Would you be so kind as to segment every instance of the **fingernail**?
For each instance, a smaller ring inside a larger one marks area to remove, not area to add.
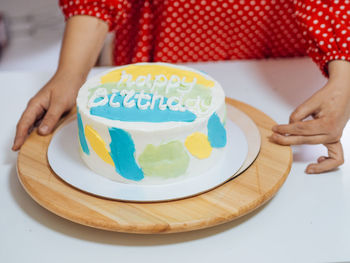
[[[273,126],[272,129],[272,131],[275,131],[273,132],[277,131],[277,126]]]
[[[48,126],[46,125],[42,125],[44,126],[41,126],[39,130],[40,130],[40,132],[44,134],[47,133],[48,129]]]

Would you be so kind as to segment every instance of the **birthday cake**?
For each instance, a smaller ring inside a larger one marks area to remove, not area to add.
[[[200,71],[187,67],[164,63],[138,63],[114,68],[90,79],[80,89],[77,99],[77,118],[81,157],[88,167],[98,174],[119,182],[138,184],[165,184],[183,180],[192,176],[199,176],[216,165],[225,153],[226,139],[225,121],[226,117],[225,96],[221,85],[208,75]]]

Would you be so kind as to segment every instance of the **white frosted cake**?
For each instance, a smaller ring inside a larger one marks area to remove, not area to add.
[[[77,99],[77,115],[81,157],[88,167],[98,174],[119,182],[143,184],[165,184],[185,179],[191,176],[198,176],[209,169],[216,165],[225,153],[226,139],[225,120],[226,116],[225,97],[223,90],[219,83],[205,73],[187,67],[164,63],[139,63],[114,68],[90,79],[80,89]]]

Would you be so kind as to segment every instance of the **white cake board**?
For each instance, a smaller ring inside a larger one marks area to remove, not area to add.
[[[98,196],[115,200],[139,202],[154,202],[174,200],[188,197],[202,193],[212,189],[222,184],[234,176],[246,159],[248,151],[248,144],[245,136],[241,129],[231,121],[229,119],[226,124],[227,134],[227,149],[224,157],[216,166],[204,173],[193,177],[189,177],[182,181],[164,185],[142,185],[128,184],[116,182],[99,175],[94,172],[87,167],[82,160],[79,154],[79,148],[77,136],[77,125],[75,120],[60,129],[53,137],[49,146],[48,153],[48,160],[51,167],[56,174],[63,180],[69,184],[85,192]]]
[[[253,120],[246,114],[244,112],[229,104],[226,104],[227,114],[227,119],[231,120],[240,127],[240,128],[244,133],[248,143],[248,153],[246,159],[241,167],[232,178],[233,178],[244,172],[254,162],[258,155],[260,151],[261,143],[261,138],[260,134],[259,129]]]

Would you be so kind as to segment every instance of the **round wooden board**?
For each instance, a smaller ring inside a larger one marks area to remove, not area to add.
[[[40,136],[35,132],[31,134],[19,152],[17,163],[17,170],[19,178],[23,186],[30,196],[43,207],[60,216],[74,222],[96,228],[121,232],[150,234],[157,233],[169,233],[189,231],[213,226],[227,222],[249,213],[263,204],[273,197],[284,182],[290,170],[292,161],[292,152],[290,147],[277,145],[269,142],[268,137],[271,133],[271,127],[276,123],[261,111],[241,102],[227,98],[226,102],[245,112],[258,126],[261,136],[261,150],[256,160],[249,168],[236,178],[208,192],[192,197],[175,201],[152,203],[139,203],[115,201],[97,197],[83,192],[72,187],[61,180],[50,168],[47,158],[47,151],[52,135]],[[61,123],[58,128],[75,118],[75,112],[71,112]]]

